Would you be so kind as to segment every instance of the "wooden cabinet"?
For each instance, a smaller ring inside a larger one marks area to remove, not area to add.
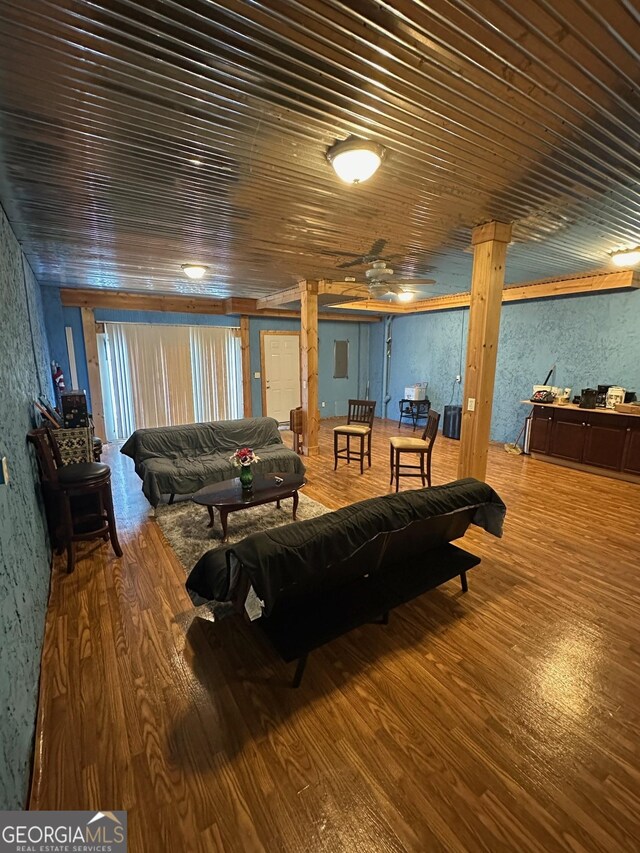
[[[622,469],[624,451],[627,439],[627,419],[622,417],[613,417],[609,415],[590,413],[587,421],[583,455],[581,460],[584,464],[588,464],[617,471]]]
[[[607,470],[636,481],[640,474],[640,416],[628,415],[597,409],[580,409],[574,406],[538,405],[533,407],[528,451],[572,464]]]
[[[531,428],[529,446],[530,452],[534,452],[546,454],[549,452],[549,443],[553,421],[553,410],[540,406],[534,406]]]
[[[626,431],[626,438],[623,459],[622,470],[627,473],[640,476],[640,419],[633,418],[629,418],[630,423]]]
[[[586,421],[583,412],[572,410],[567,411],[555,410],[551,432],[549,450],[550,455],[577,462],[582,461],[586,436]]]

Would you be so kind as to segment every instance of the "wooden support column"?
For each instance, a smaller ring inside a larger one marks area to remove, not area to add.
[[[505,274],[505,265],[507,246],[511,238],[511,225],[495,221],[475,228],[472,233],[472,244],[474,253],[462,420],[462,428],[458,469],[458,478],[473,477],[485,480],[489,443],[501,309]]]
[[[107,442],[100,371],[95,317],[93,309],[83,307],[81,310],[83,333],[88,374],[91,409],[96,435],[100,437],[103,442]]]
[[[244,417],[248,418],[252,416],[252,399],[251,390],[252,386],[251,379],[250,348],[249,317],[243,314],[240,318],[241,363],[242,367],[243,401],[243,409]]]
[[[301,315],[300,358],[301,403],[303,411],[303,450],[305,455],[312,456],[318,455],[319,451],[318,439],[319,431],[318,365],[318,281],[305,281],[300,283]]]

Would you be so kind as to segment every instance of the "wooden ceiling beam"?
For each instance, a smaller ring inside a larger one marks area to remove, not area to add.
[[[94,288],[84,289],[64,288],[60,291],[62,305],[66,307],[95,308],[135,311],[149,311],[221,315],[287,318],[300,319],[300,310],[267,309],[263,311],[257,307],[258,300],[234,297],[223,299],[204,297],[177,296],[147,293],[135,293]],[[378,322],[380,318],[367,313],[355,314],[350,312],[346,314],[323,312],[317,316],[322,321],[356,322],[373,323]]]
[[[294,302],[300,302],[301,298],[301,289],[300,284],[294,286],[256,300],[256,308],[260,310],[277,307],[277,306]],[[300,283],[305,285],[305,282]]]

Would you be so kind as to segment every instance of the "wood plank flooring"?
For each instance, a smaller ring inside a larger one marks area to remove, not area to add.
[[[113,467],[115,505],[124,557],[118,561],[106,545],[86,544],[74,574],[66,577],[61,561],[55,567],[46,632],[31,808],[128,809],[132,853],[167,851],[529,851],[636,851],[640,849],[640,592],[640,486],[511,456],[492,446],[487,478],[509,506],[504,539],[499,541],[476,529],[465,536],[464,545],[484,562],[470,573],[468,595],[453,581],[392,612],[389,626],[367,625],[312,654],[300,690],[287,688],[292,669],[279,661],[263,638],[240,619],[214,624],[193,618],[184,572],[149,514],[131,463],[111,447],[105,458]],[[355,465],[332,470],[331,421],[321,423],[320,455],[309,460],[307,495],[333,508],[388,491],[388,436],[399,432],[393,422],[375,422],[373,467],[360,476]],[[439,437],[434,450],[434,483],[455,479],[458,443]]]

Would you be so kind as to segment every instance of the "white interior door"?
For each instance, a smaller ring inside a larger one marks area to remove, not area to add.
[[[288,421],[290,410],[300,405],[300,380],[299,335],[294,333],[290,334],[272,334],[265,332],[263,336],[263,351],[264,355],[263,374],[266,408],[264,414],[274,418],[280,422]]]

